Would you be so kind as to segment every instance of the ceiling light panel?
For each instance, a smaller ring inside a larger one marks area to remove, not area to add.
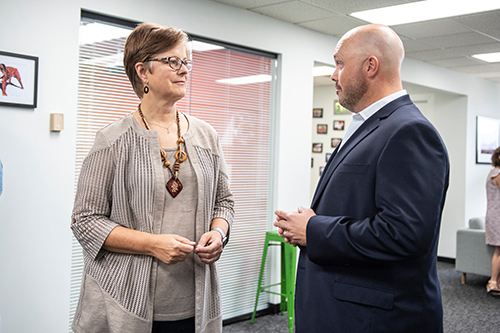
[[[368,22],[389,25],[389,26],[419,22],[457,16],[490,11],[500,9],[500,1],[484,0],[477,0],[473,1],[467,0],[428,0],[399,5],[357,12],[352,13],[349,15]]]
[[[494,52],[496,53],[491,53],[477,54],[471,56],[473,57],[490,63],[499,62],[500,62],[500,52]]]

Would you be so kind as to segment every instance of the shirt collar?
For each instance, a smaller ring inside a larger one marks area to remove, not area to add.
[[[407,91],[404,89],[383,98],[372,104],[363,110],[358,113],[363,119],[363,121],[365,121],[379,110],[391,102],[402,96],[407,95]]]

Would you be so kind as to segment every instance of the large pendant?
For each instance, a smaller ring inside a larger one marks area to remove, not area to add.
[[[168,182],[167,181],[166,187],[168,191],[174,198],[180,193],[183,188],[182,184],[178,178],[176,179],[175,180],[173,176]]]

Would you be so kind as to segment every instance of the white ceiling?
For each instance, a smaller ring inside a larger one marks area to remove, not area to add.
[[[500,62],[492,64],[470,57],[474,54],[494,52],[500,52],[500,10],[416,23],[392,26],[402,39],[405,46],[406,57],[418,60],[453,70],[470,74],[489,80],[500,83]],[[351,17],[348,14],[353,12],[419,1],[417,0],[211,0],[217,2],[241,8],[316,31],[335,36],[340,38],[347,31],[357,26],[367,24],[365,21]],[[472,0],[456,0],[460,1],[474,1]]]

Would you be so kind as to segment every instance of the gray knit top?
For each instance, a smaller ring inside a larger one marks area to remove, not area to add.
[[[155,283],[152,277],[156,276],[157,262],[150,256],[116,253],[102,249],[103,243],[113,228],[120,226],[145,232],[157,234],[161,232],[161,221],[165,203],[164,196],[169,194],[164,190],[167,180],[164,175],[157,132],[143,129],[130,114],[100,130],[97,134],[94,145],[83,163],[79,179],[72,218],[71,230],[83,248],[84,266],[81,292],[72,327],[76,333],[91,332],[135,332],[151,332],[152,325]],[[195,241],[208,231],[212,220],[218,217],[223,218],[232,226],[234,214],[234,199],[230,189],[224,160],[217,133],[209,124],[188,115],[189,129],[184,135],[186,151],[190,157],[196,177],[198,194],[198,202],[191,203],[196,210]],[[215,264],[205,265],[196,255],[195,262],[195,310],[196,332],[222,332],[222,323],[219,281]]]

